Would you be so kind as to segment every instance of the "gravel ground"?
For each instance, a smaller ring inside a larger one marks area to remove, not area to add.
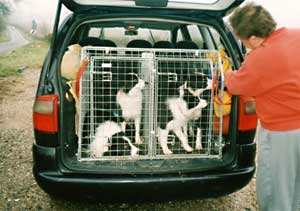
[[[28,70],[24,71],[23,75],[20,77],[0,78],[0,100],[1,104],[0,121],[0,210],[52,210],[56,211],[97,210],[104,210],[155,211],[194,211],[253,211],[257,210],[257,205],[255,189],[255,178],[243,189],[227,196],[213,199],[199,200],[175,201],[160,203],[152,203],[130,204],[124,203],[102,204],[97,202],[79,201],[69,201],[56,198],[52,198],[41,190],[36,183],[32,174],[32,159],[31,150],[33,139],[31,111],[39,74],[39,70]]]

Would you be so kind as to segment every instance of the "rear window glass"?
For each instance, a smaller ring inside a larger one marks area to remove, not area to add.
[[[108,39],[114,42],[115,42],[118,47],[126,47],[126,46],[131,40],[135,40],[140,39],[149,41],[152,44],[158,41],[164,40],[167,41],[171,41],[171,32],[167,30],[163,30],[151,29],[140,28],[136,30],[132,30],[131,32],[127,33],[129,31],[122,27],[115,27],[113,28],[91,28],[88,34],[89,37],[96,37],[102,39]]]
[[[162,29],[154,28],[149,28],[136,26],[132,25],[124,27],[112,26],[103,27],[95,23],[95,25],[88,29],[87,33],[80,33],[90,37],[94,37],[98,38],[102,40],[110,40],[114,42],[117,47],[126,47],[129,42],[133,40],[144,40],[150,43],[152,46],[156,43],[160,41],[167,41],[174,44],[176,47],[176,43],[183,41],[193,42],[197,45],[198,49],[224,49],[225,47],[219,32],[212,27],[205,25],[189,24],[171,23],[168,25],[159,26]],[[149,25],[149,27],[154,26],[158,23],[153,24],[145,23],[136,21],[141,25]],[[120,24],[126,25],[125,22]],[[166,24],[165,22],[160,24]]]
[[[201,34],[197,25],[188,25],[187,28],[190,34],[191,40],[197,44],[200,48],[204,48],[203,47],[204,42]]]

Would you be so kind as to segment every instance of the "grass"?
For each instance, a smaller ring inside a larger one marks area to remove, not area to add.
[[[46,55],[49,44],[47,41],[40,40],[36,40],[34,41],[26,36],[31,43],[17,49],[6,54],[0,54],[0,77],[6,77],[20,75],[18,72],[18,69],[27,68],[32,69],[41,68],[44,59]]]
[[[2,31],[4,32],[0,32],[0,44],[2,42],[6,42],[10,40],[10,38],[7,31]]]

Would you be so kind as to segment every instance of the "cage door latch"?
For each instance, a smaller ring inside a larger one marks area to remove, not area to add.
[[[168,72],[164,73],[160,72],[159,74],[158,72],[158,75],[167,76],[167,82],[177,82],[178,78],[176,73],[172,73]]]
[[[102,75],[101,80],[102,81],[111,82],[112,80],[112,72],[106,71],[101,72],[97,73]]]

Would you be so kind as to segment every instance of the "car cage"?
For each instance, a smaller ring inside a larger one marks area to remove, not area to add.
[[[152,49],[101,47],[93,47],[89,46],[82,49],[82,61],[87,61],[87,65],[80,80],[80,86],[77,115],[77,133],[79,137],[78,152],[77,156],[79,161],[124,160],[147,159],[198,158],[222,158],[222,130],[213,126],[222,124],[222,106],[218,107],[220,118],[215,118],[214,98],[218,95],[219,99],[223,97],[223,72],[219,52],[214,50],[157,49]],[[176,115],[193,115],[196,111],[196,118],[191,117],[184,124],[177,127]],[[168,100],[168,96],[180,93],[180,88],[184,89],[183,95]],[[170,110],[172,106],[180,108],[175,112]],[[169,129],[164,128],[163,123],[169,123]],[[127,114],[126,108],[136,115]],[[186,137],[189,147],[184,144]]]

